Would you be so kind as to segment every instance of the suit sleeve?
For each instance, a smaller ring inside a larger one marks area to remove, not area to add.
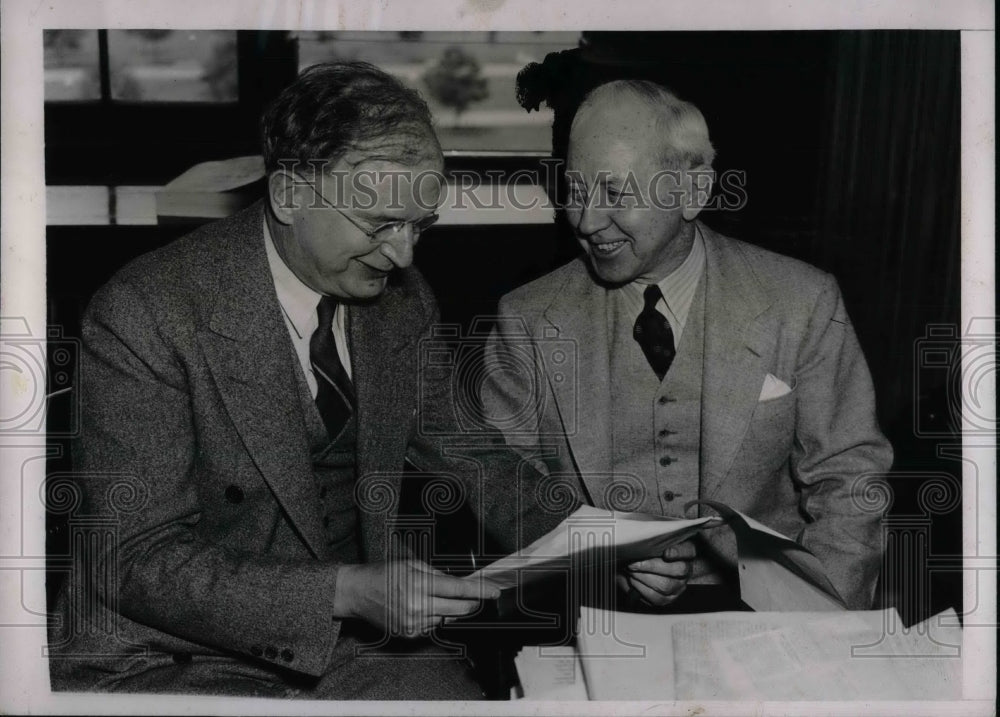
[[[255,554],[234,534],[213,542],[204,524],[220,521],[216,533],[227,529],[200,491],[199,425],[192,409],[193,396],[186,364],[179,357],[173,341],[166,339],[142,292],[119,280],[99,291],[84,317],[81,374],[82,434],[75,447],[75,461],[89,514],[105,514],[116,485],[128,485],[136,506],[114,512],[116,536],[112,549],[94,557],[93,566],[115,576],[98,595],[109,609],[133,621],[187,641],[229,652],[241,653],[312,675],[323,674],[331,659],[340,624],[331,617],[337,567],[310,559],[285,559]]]
[[[867,609],[872,603],[882,557],[881,514],[864,508],[862,498],[869,484],[891,468],[893,450],[879,429],[875,408],[875,394],[870,374],[834,278],[829,277],[814,306],[797,364],[796,381],[797,405],[796,427],[791,458],[792,476],[801,488],[800,506],[808,522],[797,539],[821,559],[830,577],[852,609]]]
[[[517,450],[542,473],[553,468],[541,459],[541,437],[544,432],[540,408],[552,404],[547,381],[535,355],[533,340],[523,317],[509,307],[509,301],[505,298],[500,300],[499,315],[485,344],[481,390],[481,396],[484,419],[503,433],[508,444]]]
[[[444,470],[461,476],[471,505],[480,523],[502,549],[509,553],[531,542],[551,530],[580,504],[578,498],[569,491],[550,488],[541,465],[508,446],[502,434],[491,425],[475,402],[476,388],[453,381],[454,374],[449,371],[433,371],[422,365],[419,379],[421,386],[420,427],[410,445],[409,457],[422,470],[438,465]],[[462,374],[482,377],[492,369],[479,358],[479,346],[468,345],[472,359],[482,370]],[[425,336],[430,336],[432,327],[439,321],[436,307],[425,329]],[[462,423],[457,415],[461,412],[466,420]]]

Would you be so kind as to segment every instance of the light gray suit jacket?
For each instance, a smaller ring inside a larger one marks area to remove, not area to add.
[[[720,235],[699,223],[706,244],[705,311],[699,498],[721,501],[798,540],[820,558],[834,584],[853,609],[871,606],[881,555],[880,515],[865,510],[865,481],[891,468],[892,452],[876,421],[873,384],[834,278],[806,264]],[[579,258],[501,299],[500,318],[486,351],[491,366],[483,393],[484,404],[511,444],[544,463],[548,471],[568,481],[585,501],[601,506],[612,477],[610,436],[611,410],[607,290],[595,281],[584,258]],[[728,529],[707,531],[708,546],[730,564],[735,564],[735,543]],[[759,400],[768,373],[787,384],[792,391],[770,400]]]
[[[224,672],[240,662],[318,676],[333,668],[341,621],[331,618],[337,569],[326,542],[297,375],[301,373],[276,296],[264,249],[261,202],[237,215],[207,226],[128,265],[95,295],[84,318],[81,375],[82,431],[73,453],[82,502],[75,514],[104,519],[112,531],[103,549],[80,555],[85,565],[61,594],[52,649],[78,657],[50,661],[56,689],[99,689],[129,676],[170,664],[172,655],[192,656]],[[389,526],[396,513],[404,458],[422,470],[455,476],[490,532],[507,550],[552,528],[560,518],[539,510],[533,496],[538,475],[496,436],[493,450],[470,451],[472,457],[452,456],[437,435],[456,434],[448,382],[420,375],[420,342],[439,316],[432,293],[416,270],[399,271],[377,302],[349,307],[349,338],[357,400],[357,464],[361,551],[366,561],[385,560]],[[99,601],[92,602],[81,585],[88,575],[96,576]]]

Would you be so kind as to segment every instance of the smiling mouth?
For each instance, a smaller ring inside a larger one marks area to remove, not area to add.
[[[363,261],[358,260],[361,265],[367,269],[369,273],[376,275],[380,277],[388,275],[392,269],[391,267],[385,269],[373,266]]]
[[[627,244],[627,240],[620,240],[616,241],[599,243],[591,243],[591,248],[594,254],[601,257],[608,257],[615,254]]]

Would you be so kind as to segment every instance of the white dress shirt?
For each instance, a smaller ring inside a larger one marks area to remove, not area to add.
[[[680,266],[657,283],[663,296],[657,303],[655,308],[669,320],[674,336],[674,346],[679,346],[682,333],[700,280],[704,272],[706,257],[704,243],[701,233],[696,226],[694,240],[689,254]],[[634,321],[642,311],[644,304],[644,292],[648,285],[637,282],[631,282],[621,288]]]
[[[313,397],[317,395],[318,387],[310,359],[310,340],[318,325],[317,308],[322,295],[304,284],[283,261],[276,249],[265,219],[264,232],[266,253],[278,300],[296,353]],[[343,304],[337,306],[331,327],[340,360],[348,376],[352,375],[344,318]]]

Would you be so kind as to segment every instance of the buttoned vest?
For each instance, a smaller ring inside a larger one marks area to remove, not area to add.
[[[702,277],[695,293],[674,361],[662,382],[658,380],[632,334],[635,317],[621,291],[609,292],[609,315],[611,397],[612,465],[616,481],[607,490],[604,502],[607,507],[673,517],[684,517],[683,505],[699,497],[702,374],[704,323],[704,281]]]
[[[360,548],[358,534],[358,513],[354,493],[356,477],[356,449],[357,421],[355,412],[337,437],[331,441],[302,372],[297,371],[299,395],[302,405],[311,457],[317,500],[320,506],[326,538],[335,562],[360,563]]]

